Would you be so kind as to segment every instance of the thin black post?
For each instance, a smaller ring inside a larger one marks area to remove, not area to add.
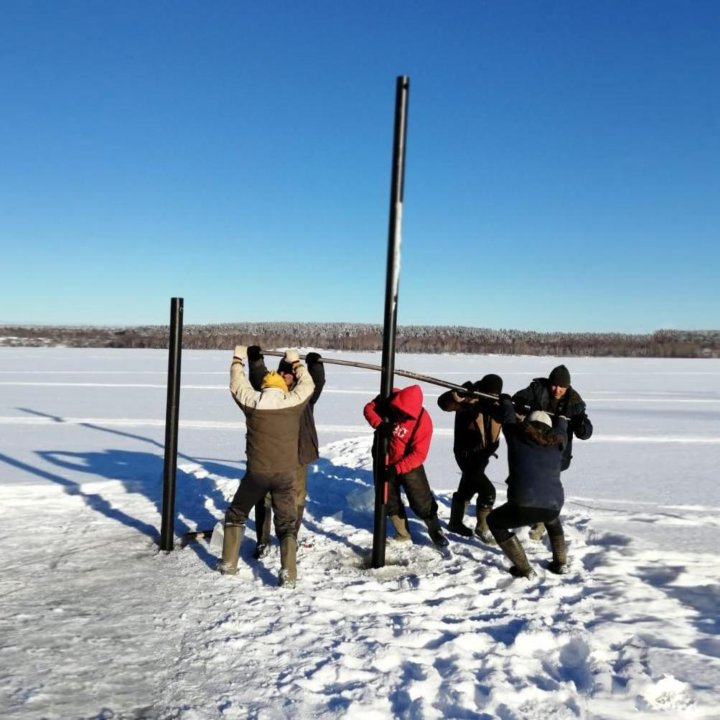
[[[384,400],[390,396],[393,386],[397,309],[399,285],[401,230],[403,200],[409,78],[405,76],[398,76],[396,82],[396,93],[393,158],[390,205],[385,303],[381,385],[380,397]],[[375,503],[372,562],[372,568],[383,567],[385,563],[386,507],[388,492],[387,459],[388,435],[384,432],[376,432],[375,444],[376,452],[374,465]]]
[[[183,318],[183,298],[171,298],[171,307],[167,394],[164,468],[163,475],[163,490],[162,519],[160,539],[160,550],[172,551],[174,546],[175,496],[178,437],[181,358]]]

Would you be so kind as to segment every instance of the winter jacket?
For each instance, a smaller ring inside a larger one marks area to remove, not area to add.
[[[324,365],[321,360],[307,367],[315,387],[310,399],[303,412],[300,423],[298,455],[299,465],[306,465],[315,460],[319,457],[319,442],[314,417],[314,406],[320,397],[326,381]],[[257,390],[261,388],[262,380],[268,370],[263,358],[249,362],[249,377],[251,385]]]
[[[533,410],[540,410],[569,418],[568,439],[563,455],[562,470],[569,468],[572,457],[572,440],[574,436],[581,440],[587,440],[592,436],[593,426],[586,413],[586,405],[577,391],[571,385],[561,400],[555,400],[550,390],[550,384],[548,378],[535,378],[527,388],[519,391],[512,396],[512,400],[518,412],[523,415]]]
[[[422,465],[427,457],[432,436],[433,427],[431,418],[422,405],[423,395],[419,385],[414,385],[401,389],[394,388],[389,398],[385,400],[378,397],[365,405],[363,415],[372,428],[377,428],[386,417],[392,424],[392,432],[388,446],[388,463],[401,475]]]
[[[564,502],[564,492],[560,477],[563,458],[563,450],[568,441],[567,420],[561,416],[555,416],[553,427],[528,421],[519,422],[510,397],[506,396],[501,402],[501,414],[504,434],[507,442],[509,476],[506,482],[508,486],[507,501],[522,507],[550,509],[560,511]]]
[[[246,416],[247,434],[247,471],[262,475],[269,475],[288,472],[295,473],[298,464],[298,455],[300,420],[314,389],[314,383],[307,369],[301,365],[296,369],[297,381],[292,390],[285,392],[277,388],[266,388],[260,391],[254,389],[246,376],[241,362],[233,361],[231,369],[230,391],[234,399]]]
[[[437,402],[439,407],[446,412],[455,412],[454,429],[454,441],[453,450],[457,458],[466,458],[471,457],[486,461],[498,450],[501,425],[493,416],[489,402],[451,390],[440,395]]]

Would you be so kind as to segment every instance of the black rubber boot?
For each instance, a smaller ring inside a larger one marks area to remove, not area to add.
[[[555,574],[563,574],[567,573],[567,556],[564,532],[561,527],[555,527],[551,525],[548,528],[548,535],[553,555],[553,558],[548,569]]]
[[[508,570],[514,577],[524,577],[529,579],[535,576],[535,573],[528,561],[523,547],[520,541],[516,535],[512,535],[509,539],[499,543],[500,547],[511,562],[513,566]]]
[[[430,538],[436,547],[446,547],[449,543],[443,532],[438,518],[436,517],[425,521]]]
[[[449,531],[465,537],[471,537],[473,534],[472,530],[463,523],[464,516],[467,503],[460,498],[456,492],[452,497],[450,516],[448,527]]]
[[[217,568],[221,574],[233,575],[237,574],[237,570],[239,555],[239,551],[245,528],[241,525],[226,524],[224,528],[223,542],[222,559]]]
[[[489,545],[498,545],[490,530],[487,524],[487,517],[492,510],[492,507],[477,505],[477,519],[475,533],[483,542]]]

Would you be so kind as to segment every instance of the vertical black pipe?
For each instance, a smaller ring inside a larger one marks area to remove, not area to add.
[[[380,397],[385,400],[391,395],[393,385],[397,310],[399,286],[401,229],[404,188],[405,155],[409,86],[409,77],[399,76],[396,81],[396,92],[393,159],[391,185],[387,263],[381,385]],[[372,561],[372,568],[383,567],[385,563],[386,507],[388,488],[386,457],[389,437],[385,432],[378,432],[375,439],[376,459],[374,464],[375,504]]]
[[[160,550],[172,551],[174,546],[175,496],[178,437],[181,358],[183,318],[183,298],[171,298],[171,309],[168,370],[165,438],[165,455],[164,459],[162,516],[160,540]]]

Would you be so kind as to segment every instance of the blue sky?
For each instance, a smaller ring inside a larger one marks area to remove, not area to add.
[[[0,322],[115,325],[168,323],[171,297],[184,297],[186,323],[262,321],[337,321],[383,323],[396,77],[409,75],[410,87],[398,323],[472,326],[532,330],[648,332],[661,328],[703,329],[718,328],[720,247],[720,3],[714,1],[616,0],[562,2],[479,0],[212,2],[124,2],[4,0],[0,9],[0,236],[3,277],[0,287]]]

